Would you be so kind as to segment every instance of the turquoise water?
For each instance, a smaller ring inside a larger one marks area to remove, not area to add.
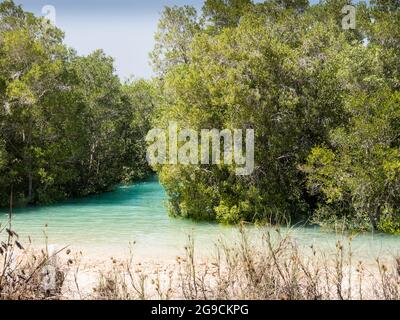
[[[17,231],[23,241],[27,241],[29,235],[33,239],[35,245],[45,244],[44,230],[46,230],[49,244],[55,244],[61,246],[69,245],[73,248],[81,250],[86,254],[98,257],[110,257],[128,253],[130,243],[136,242],[134,246],[135,255],[145,258],[157,259],[166,258],[173,258],[182,254],[189,234],[193,235],[199,252],[206,255],[211,253],[217,240],[221,237],[228,241],[234,241],[237,234],[237,228],[210,223],[201,223],[169,217],[165,208],[166,194],[162,187],[157,181],[153,180],[119,188],[116,191],[86,198],[73,200],[50,206],[34,207],[15,209],[12,228]],[[356,237],[353,243],[353,250],[360,256],[392,255],[400,252],[400,237],[396,236],[364,234]],[[295,227],[290,231],[293,237],[302,245],[306,246],[313,245],[325,248],[334,248],[337,240],[342,238],[332,233],[323,232],[317,228]],[[254,235],[263,232],[254,227],[250,227],[250,234]],[[2,212],[0,220],[5,223],[7,219],[6,212]]]

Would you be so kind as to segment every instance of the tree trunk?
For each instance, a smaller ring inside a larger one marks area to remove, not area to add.
[[[31,203],[33,199],[33,175],[32,171],[33,163],[32,165],[33,160],[31,147],[32,145],[33,125],[31,120],[29,125],[28,138],[27,136],[28,154],[28,202]]]
[[[381,206],[379,205],[376,206],[375,215],[375,227],[377,230],[380,222],[381,214]]]
[[[378,204],[375,208],[375,212],[373,213],[372,214],[371,210],[368,210],[370,220],[373,231],[377,231],[378,230],[378,226],[380,221],[381,213],[381,206],[379,205]]]
[[[28,180],[28,201],[31,202],[33,197],[33,184],[32,171],[30,167],[29,171]]]

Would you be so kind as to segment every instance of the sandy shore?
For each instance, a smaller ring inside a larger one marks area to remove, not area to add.
[[[142,259],[136,256],[128,257],[116,256],[105,259],[101,257],[89,258],[79,254],[75,254],[74,262],[68,269],[62,291],[62,299],[124,299],[117,295],[106,296],[107,286],[119,286],[119,291],[124,291],[123,286],[129,287],[126,298],[131,299],[187,299],[182,289],[182,281],[187,281],[187,267],[185,258],[178,257],[174,260],[170,259],[157,260],[148,258]],[[342,267],[343,277],[341,286],[344,292],[351,292],[352,299],[376,299],[376,287],[380,285],[381,277],[377,262],[373,259],[362,261],[355,259]],[[223,265],[217,266],[213,257],[208,259],[204,258],[196,260],[195,264],[199,279],[205,275],[205,281],[209,287],[216,286],[220,282],[219,273],[229,273],[228,268]],[[334,258],[329,263],[327,274],[330,273],[331,281],[335,279],[337,273]],[[380,263],[390,265],[393,261],[393,257],[380,257]],[[336,285],[332,284],[331,289],[334,298],[336,293]],[[243,297],[236,297],[242,300]],[[199,298],[203,298],[200,294]]]

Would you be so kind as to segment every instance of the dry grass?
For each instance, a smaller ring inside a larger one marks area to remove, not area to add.
[[[240,233],[240,237],[236,243],[228,244],[222,240],[216,244],[215,255],[207,260],[197,258],[193,237],[189,237],[184,256],[178,257],[174,263],[161,265],[134,263],[131,255],[127,260],[111,259],[110,266],[101,267],[98,273],[96,283],[88,295],[82,295],[78,276],[85,271],[80,264],[80,255],[72,255],[69,250],[64,249],[49,253],[47,249],[37,253],[29,247],[25,248],[19,242],[18,235],[8,227],[0,230],[7,233],[7,242],[1,243],[0,258],[0,299],[92,299],[105,300],[148,299],[163,299],[248,300],[310,300],[333,299],[339,300],[364,299],[391,299],[398,300],[400,296],[400,258],[393,257],[393,261],[382,261],[378,258],[373,265],[354,260],[350,240],[346,243],[338,242],[334,251],[330,253],[311,247],[307,250],[299,249],[295,241],[289,235],[282,235],[277,231],[267,231],[256,244],[250,241],[243,228]],[[67,274],[71,280],[66,282]]]
[[[31,241],[26,245],[21,243],[19,239],[19,235],[13,230],[10,221],[6,227],[0,227],[0,235],[6,234],[6,241],[1,241],[0,252],[0,300],[21,300],[54,299],[60,298],[63,285],[68,266],[72,261],[68,259],[66,265],[62,265],[59,259],[61,252],[70,253],[66,248],[58,250],[50,250],[46,244],[45,249],[38,252],[32,249]]]
[[[185,256],[177,258],[176,264],[155,270],[152,274],[140,265],[115,261],[110,272],[101,274],[98,286],[95,290],[94,298],[109,299],[167,299],[242,300],[314,300],[333,299],[337,300],[400,299],[400,258],[393,258],[392,263],[386,264],[377,259],[374,266],[366,266],[360,261],[354,262],[350,238],[346,245],[338,241],[335,252],[329,254],[324,251],[319,251],[311,246],[307,252],[300,250],[294,241],[288,236],[282,236],[277,230],[272,237],[272,232],[266,232],[262,237],[261,244],[251,244],[243,228],[238,243],[230,245],[221,240],[216,246],[216,256],[206,263],[196,258],[193,238],[189,236],[189,242],[185,249]]]

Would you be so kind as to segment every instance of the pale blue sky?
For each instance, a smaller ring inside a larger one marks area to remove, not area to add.
[[[42,8],[46,5],[55,6],[57,26],[65,32],[65,42],[77,50],[79,54],[88,54],[94,50],[100,48],[115,59],[116,72],[124,79],[131,76],[149,78],[152,74],[152,70],[149,64],[148,54],[152,50],[154,43],[154,34],[157,28],[157,23],[164,6],[183,5],[187,4],[192,5],[200,10],[204,0],[81,0],[15,0],[17,4],[22,4],[23,8],[38,15],[42,15]]]

